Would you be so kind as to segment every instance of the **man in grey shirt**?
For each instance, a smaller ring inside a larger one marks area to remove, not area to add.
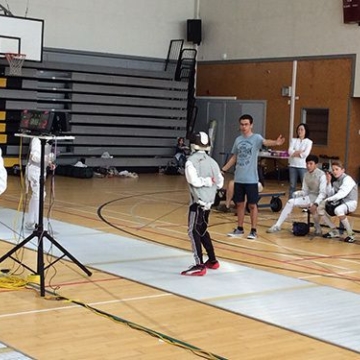
[[[281,134],[276,140],[263,139],[263,135],[252,133],[253,124],[253,120],[252,116],[248,114],[244,114],[239,119],[241,135],[236,138],[231,152],[232,155],[226,164],[222,167],[222,171],[226,172],[234,165],[236,165],[235,169],[234,201],[237,208],[238,226],[231,232],[227,236],[236,237],[241,237],[244,233],[243,225],[245,213],[245,196],[250,210],[251,228],[250,232],[247,237],[249,239],[257,239],[257,231],[256,231],[258,211],[257,204],[259,196],[258,189],[258,154],[263,145],[268,146],[275,146],[282,145],[285,141]]]

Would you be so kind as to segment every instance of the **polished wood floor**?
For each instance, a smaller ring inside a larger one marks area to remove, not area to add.
[[[248,318],[94,269],[90,278],[71,262],[62,259],[46,272],[47,297],[40,297],[37,289],[27,288],[18,290],[0,289],[0,341],[36,359],[193,359],[197,358],[220,359],[358,359],[360,354],[252,319]],[[187,216],[188,194],[184,177],[158,174],[140,174],[138,179],[116,177],[110,178],[76,179],[57,176],[55,180],[55,202],[52,207],[51,218],[100,230],[187,250],[190,246],[187,236]],[[353,292],[360,293],[360,252],[357,244],[347,244],[334,240],[306,237],[294,237],[290,231],[293,219],[305,219],[305,213],[296,210],[284,225],[284,230],[276,234],[266,234],[266,228],[273,224],[279,214],[265,208],[259,211],[258,241],[227,238],[226,234],[235,226],[236,219],[233,214],[213,211],[210,221],[210,228],[218,258],[261,269]],[[21,197],[20,177],[9,177],[9,189],[0,197],[0,206],[18,210]],[[0,269],[9,268],[17,277],[27,277],[28,271],[9,259],[0,264]],[[128,327],[129,321],[165,335],[170,338],[160,339],[140,330]],[[287,184],[268,180],[265,191],[287,191]],[[28,264],[35,264],[36,257],[33,251],[22,249],[19,258]],[[7,252],[13,245],[0,241],[0,254]],[[85,306],[92,306],[114,317],[100,316]],[[355,229],[360,229],[360,220],[353,216],[351,220]],[[72,301],[64,301],[61,297],[51,296],[52,291]],[[15,221],[21,221],[21,211]],[[189,266],[192,262],[192,256],[189,252]],[[77,302],[86,305],[78,307]],[[249,217],[245,226],[249,227]]]

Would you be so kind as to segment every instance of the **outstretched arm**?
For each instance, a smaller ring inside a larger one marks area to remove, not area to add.
[[[285,138],[281,135],[280,134],[276,140],[264,139],[263,144],[263,145],[268,146],[279,146],[285,143]]]

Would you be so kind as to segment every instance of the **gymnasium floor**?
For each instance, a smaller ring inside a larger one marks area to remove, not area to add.
[[[252,268],[227,261],[221,261],[221,267],[217,270],[209,270],[205,277],[188,277],[179,275],[180,271],[185,269],[191,264],[192,256],[190,252],[144,241],[100,231],[94,229],[53,220],[52,225],[54,235],[68,251],[84,265],[126,278],[141,283],[242,315],[284,328],[360,353],[360,295],[355,293],[307,281]],[[0,214],[2,225],[0,229],[0,238],[14,243],[13,223],[17,213],[13,210],[2,208]],[[0,359],[28,359],[30,358],[8,348],[3,343],[0,347]],[[36,250],[36,240],[28,244],[30,248]],[[63,254],[53,247],[52,254],[56,256]],[[45,242],[45,250],[49,247]],[[249,239],[249,243],[255,242]]]
[[[139,179],[92,179],[86,182],[89,196],[81,194],[84,182],[73,179],[59,178],[57,185],[58,197],[51,225],[51,232],[56,240],[79,261],[87,267],[111,274],[204,304],[300,334],[360,354],[360,295],[358,287],[358,243],[350,244],[308,237],[296,239],[286,229],[278,234],[266,234],[265,229],[279,216],[268,209],[261,209],[259,213],[259,239],[253,240],[228,238],[225,234],[234,226],[234,215],[212,212],[210,229],[221,265],[218,270],[209,270],[205,277],[184,277],[179,273],[193,263],[186,232],[188,194],[183,177],[169,177],[156,175],[140,175]],[[15,180],[11,179],[12,183],[3,199],[8,206],[0,208],[0,239],[13,244],[18,243],[14,235],[20,233],[19,214],[14,208],[19,195]],[[7,341],[3,341],[0,359],[27,359],[31,358],[5,346]],[[64,255],[45,241],[45,251],[56,257]],[[28,243],[29,249],[37,250],[36,238]],[[290,226],[291,221],[304,215],[299,212],[285,224],[285,228]],[[283,190],[283,184],[274,183],[272,187]],[[28,236],[32,232],[26,232],[22,236]],[[13,353],[18,357],[11,357]]]

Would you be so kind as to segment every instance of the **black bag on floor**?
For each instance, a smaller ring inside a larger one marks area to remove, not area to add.
[[[78,167],[71,165],[58,165],[55,170],[55,173],[58,175],[73,177],[78,178],[92,178],[94,174],[93,169],[94,168],[88,167]]]
[[[164,173],[167,175],[179,175],[181,174],[178,166],[176,166],[168,165],[165,169]]]
[[[293,235],[298,236],[306,236],[309,232],[309,224],[302,222],[293,222],[293,226],[292,229]]]

